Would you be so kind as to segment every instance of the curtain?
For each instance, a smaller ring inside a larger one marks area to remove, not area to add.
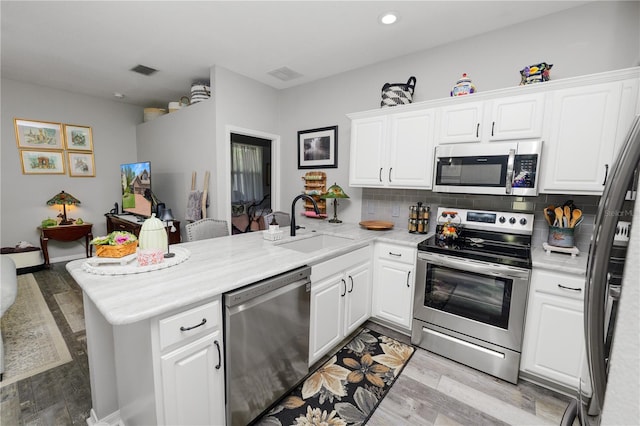
[[[232,174],[231,178],[232,190],[232,202],[245,201],[260,201],[263,197],[263,178],[262,161],[263,153],[261,147],[239,143],[231,143],[232,165]]]

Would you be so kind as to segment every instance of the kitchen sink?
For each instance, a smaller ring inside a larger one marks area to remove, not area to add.
[[[299,239],[296,238],[292,240],[279,243],[278,246],[289,249],[301,252],[308,253],[328,248],[340,247],[350,243],[354,240],[347,238],[324,234],[320,234],[309,237],[302,237]]]

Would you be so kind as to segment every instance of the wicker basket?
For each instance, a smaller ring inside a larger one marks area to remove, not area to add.
[[[96,245],[96,255],[99,257],[115,258],[119,258],[135,253],[137,248],[138,242],[134,241],[126,244],[118,245]]]

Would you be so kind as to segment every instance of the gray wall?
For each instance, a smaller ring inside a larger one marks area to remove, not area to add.
[[[39,235],[36,228],[47,217],[55,218],[59,212],[56,208],[47,206],[46,202],[63,189],[80,200],[82,205],[72,210],[68,216],[85,220],[94,224],[93,235],[103,235],[107,232],[104,213],[110,210],[115,202],[121,203],[119,164],[136,160],[136,125],[142,121],[142,108],[121,103],[14,81],[2,78],[1,83],[2,98],[1,133],[1,243],[3,247],[14,246],[20,241],[26,241],[39,246]],[[92,126],[96,176],[79,178],[66,175],[23,175],[16,142],[13,122],[14,118],[49,121],[88,126]],[[71,243],[49,242],[49,255],[52,260],[63,260],[77,257],[84,254],[84,240]]]
[[[325,169],[328,182],[337,181],[351,198],[342,202],[339,208],[339,215],[342,220],[356,222],[361,218],[363,189],[348,187],[350,123],[345,114],[379,108],[381,86],[386,82],[404,82],[413,74],[417,78],[415,102],[448,97],[450,89],[463,72],[468,73],[480,91],[517,86],[520,80],[519,70],[527,65],[543,61],[554,64],[551,73],[552,80],[640,65],[640,2],[595,2],[590,4],[451,44],[345,73],[313,83],[283,91],[281,105],[281,133],[283,138],[282,167],[283,176],[301,176],[304,171],[297,169],[296,152],[297,130],[339,125],[338,152],[338,169]],[[283,180],[283,200],[290,199],[303,190],[298,178]],[[417,200],[407,199],[407,204]]]

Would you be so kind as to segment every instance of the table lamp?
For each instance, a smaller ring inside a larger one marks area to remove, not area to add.
[[[163,255],[166,258],[170,258],[175,256],[175,253],[171,253],[170,250],[170,246],[169,241],[170,237],[169,234],[170,230],[169,226],[169,222],[174,220],[174,218],[172,214],[172,210],[170,208],[168,209],[164,209],[160,218],[158,218],[164,222],[165,222],[166,226],[165,226],[167,234],[167,253]]]
[[[81,202],[70,194],[64,192],[66,191],[62,191],[54,196],[54,197],[47,201],[47,205],[51,206],[56,205],[63,205],[63,218],[59,225],[69,225],[75,222],[67,219],[66,210],[66,205],[72,205],[76,206],[81,204]]]
[[[337,198],[349,198],[348,194],[345,194],[342,188],[335,183],[329,187],[326,193],[321,195],[320,198],[327,199],[333,199],[334,213],[334,217],[328,221],[331,223],[342,223],[342,221],[338,219],[337,214]]]

